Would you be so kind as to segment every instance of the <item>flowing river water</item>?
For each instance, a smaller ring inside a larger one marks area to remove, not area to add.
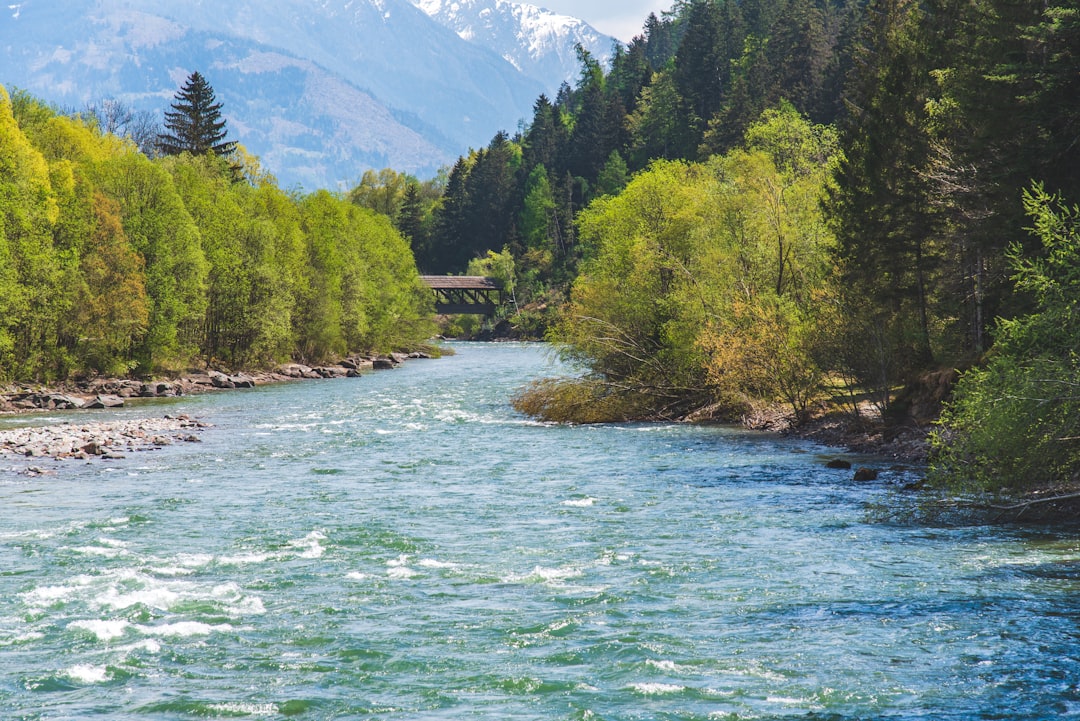
[[[352,379],[306,382],[202,396],[117,412],[4,421],[7,425],[185,412],[213,424],[200,444],[184,443],[120,460],[55,463],[57,473],[33,478],[13,472],[9,457],[0,476],[0,719],[201,719],[205,718],[586,720],[707,719],[1048,719],[1080,715],[1080,539],[1069,531],[981,526],[944,527],[880,521],[874,510],[918,474],[885,469],[878,483],[860,484],[822,464],[836,452],[803,442],[728,428],[670,424],[570,427],[534,423],[513,412],[507,400],[526,380],[558,371],[539,345],[460,345],[455,356]]]

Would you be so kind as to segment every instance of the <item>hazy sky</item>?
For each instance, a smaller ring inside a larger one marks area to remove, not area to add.
[[[528,0],[531,4],[583,19],[598,30],[626,42],[636,35],[641,34],[644,23],[650,12],[654,12],[659,16],[662,11],[669,10],[673,4],[672,0]]]

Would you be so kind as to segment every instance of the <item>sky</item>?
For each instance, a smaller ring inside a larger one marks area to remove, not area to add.
[[[628,42],[636,35],[641,34],[644,23],[650,12],[655,12],[659,17],[662,11],[669,10],[673,4],[673,0],[526,0],[531,4],[582,19],[601,32],[611,35],[624,42]]]

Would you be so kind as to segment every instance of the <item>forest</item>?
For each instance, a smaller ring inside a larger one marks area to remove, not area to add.
[[[593,421],[685,417],[699,413],[736,419],[757,403],[785,403],[795,424],[806,420],[824,397],[848,401],[854,422],[860,421],[858,399],[869,399],[887,424],[924,423],[913,401],[958,368],[963,376],[934,438],[934,478],[1007,489],[1075,482],[1080,463],[1077,391],[1077,200],[1080,195],[1080,2],[1007,0],[679,0],[668,12],[648,17],[642,32],[605,67],[582,51],[578,81],[536,101],[533,116],[513,137],[502,131],[449,169],[440,195],[424,184],[394,176],[368,176],[353,197],[363,204],[397,180],[401,188],[385,208],[411,242],[420,268],[435,273],[510,267],[515,301],[505,321],[523,335],[544,335],[587,372],[582,378],[542,381],[516,399],[520,409],[550,420]]]
[[[832,398],[859,424],[868,402],[886,424],[929,424],[914,400],[942,378],[960,377],[933,435],[932,480],[1004,491],[1076,483],[1080,464],[1079,346],[1080,246],[1080,2],[1061,0],[678,0],[604,64],[579,49],[580,77],[535,102],[532,117],[462,157],[438,177],[424,181],[389,169],[366,172],[347,194],[284,192],[243,149],[219,133],[206,144],[188,147],[176,133],[123,137],[94,114],[59,112],[20,92],[0,96],[0,366],[6,379],[62,379],[77,373],[158,373],[194,363],[257,367],[289,358],[316,360],[353,350],[404,347],[423,342],[435,329],[416,272],[492,274],[502,279],[512,301],[498,320],[504,332],[552,341],[583,375],[538,382],[514,400],[520,410],[549,420],[583,422],[699,417],[732,420],[758,406],[782,404],[797,426]],[[184,120],[176,104],[166,128]]]
[[[323,190],[306,195],[284,192],[238,144],[225,140],[224,120],[213,135],[219,141],[202,148],[189,137],[172,137],[176,152],[143,152],[134,139],[104,131],[94,114],[63,113],[18,90],[10,95],[0,87],[0,380],[57,382],[79,375],[162,375],[194,367],[259,368],[294,358],[317,362],[355,351],[387,351],[420,346],[433,334],[430,300],[421,283],[408,245],[387,218]]]

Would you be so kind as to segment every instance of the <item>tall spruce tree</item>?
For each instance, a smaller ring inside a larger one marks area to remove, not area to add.
[[[925,172],[929,151],[924,108],[930,77],[919,31],[923,10],[916,0],[872,0],[868,10],[847,92],[850,116],[843,128],[844,155],[837,177],[838,186],[831,198],[830,211],[837,238],[845,288],[853,293],[849,318],[853,337],[874,338],[872,345],[881,351],[855,370],[867,386],[877,386],[887,406],[889,385],[908,378],[934,362],[931,334],[933,313],[931,293],[940,264],[939,249],[935,247],[934,217],[930,213],[929,187]]]
[[[195,155],[203,155],[210,151],[219,156],[229,155],[234,149],[237,143],[225,139],[227,134],[226,121],[221,115],[222,103],[216,101],[214,90],[199,72],[195,70],[175,96],[176,103],[171,104],[172,110],[165,113],[165,133],[158,135],[159,150],[166,155],[178,155],[185,152]]]

